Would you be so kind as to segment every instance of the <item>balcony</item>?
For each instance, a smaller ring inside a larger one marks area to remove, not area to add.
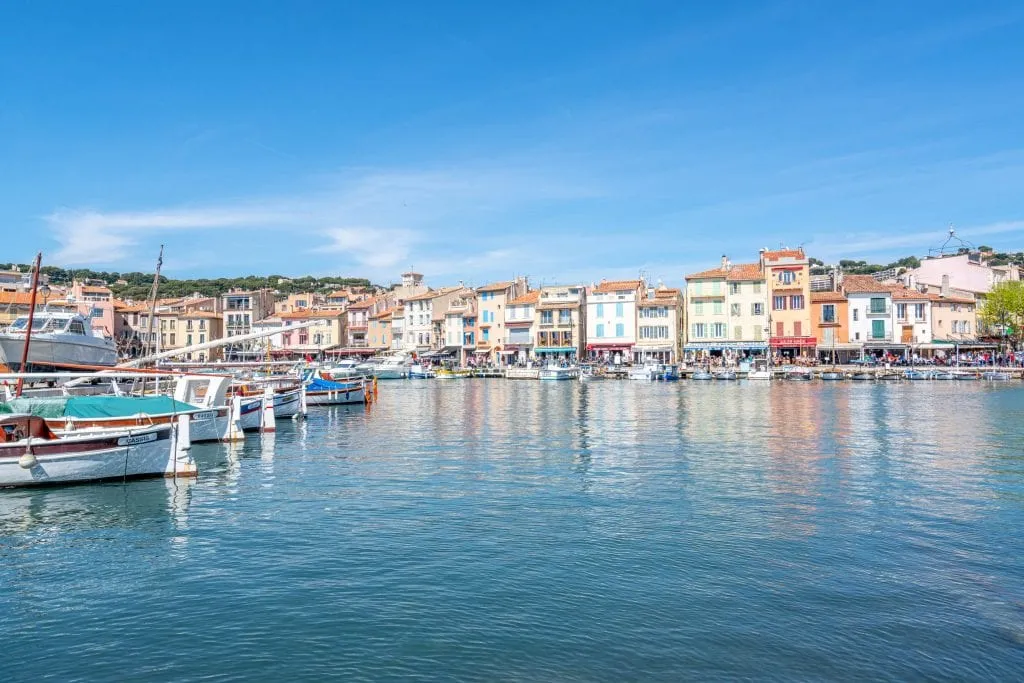
[[[877,306],[872,306],[866,309],[865,308],[865,313],[868,317],[891,316],[891,305],[887,304],[881,307]]]

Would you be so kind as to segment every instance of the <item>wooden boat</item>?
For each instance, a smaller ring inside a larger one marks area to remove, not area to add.
[[[841,381],[847,379],[844,373],[833,370],[821,372],[819,376],[821,380],[826,381]]]
[[[436,373],[436,379],[463,379],[470,378],[472,374],[470,369],[454,368],[441,368]]]
[[[53,432],[42,417],[27,415],[7,415],[0,417],[0,487],[32,486],[164,476],[173,477],[194,477],[198,472],[189,452],[188,416],[180,416],[177,423],[122,429],[86,429],[70,432]]]
[[[330,405],[362,404],[367,402],[367,381],[336,382],[319,378],[315,378],[305,385],[305,392],[307,405],[321,406]]]
[[[983,380],[990,381],[1008,381],[1011,379],[1011,375],[1007,372],[1003,371],[989,371],[982,374]]]
[[[954,373],[953,374],[955,380],[960,381],[975,381],[979,379],[979,376],[977,372],[967,371],[959,371]]]
[[[900,373],[896,372],[885,372],[880,374],[877,378],[882,381],[889,381],[896,382],[900,381],[904,378]]]
[[[785,379],[792,381],[810,381],[814,379],[813,373],[809,369],[796,367],[790,367],[784,374]]]
[[[949,371],[937,371],[932,374],[932,379],[939,381],[950,381],[956,379],[955,374]]]
[[[913,381],[920,381],[932,379],[932,373],[929,371],[911,369],[904,372],[904,378]]]
[[[851,379],[855,381],[873,381],[876,379],[876,375],[874,373],[865,371],[858,371],[860,372],[855,372],[851,375]]]

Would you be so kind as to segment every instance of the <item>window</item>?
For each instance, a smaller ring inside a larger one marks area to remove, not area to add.
[[[596,314],[598,318],[600,318],[604,316],[604,306],[601,302],[596,305]]]
[[[968,321],[963,321],[962,325],[964,334],[969,334],[971,331],[970,326],[970,322]]]
[[[740,294],[741,288],[740,283],[730,283],[729,288],[731,294]]]
[[[186,346],[191,346],[193,343],[193,338],[191,334],[188,334],[186,338]]]
[[[172,347],[176,345],[176,334],[171,332],[170,337],[170,344]]]
[[[878,297],[876,298],[874,297],[870,299],[870,312],[873,314],[882,314],[886,313],[886,303],[884,298]]]
[[[724,306],[723,307],[723,302],[719,301],[715,301],[713,304],[713,315],[722,315]]]
[[[489,328],[486,328],[482,329],[482,339],[485,341],[489,341],[489,336],[490,330]]]
[[[559,324],[565,325],[570,324],[572,319],[571,311],[567,309],[559,309]]]
[[[751,303],[751,314],[755,316],[759,316],[763,315],[764,311],[764,307],[762,303]]]
[[[872,329],[871,334],[873,339],[877,340],[885,338],[885,320],[872,320]]]
[[[734,328],[734,340],[738,341],[742,339],[742,326],[736,325]]]
[[[795,321],[793,324],[794,336],[798,337],[802,336],[802,321]]]
[[[859,331],[856,331],[854,337],[855,341],[859,341],[861,339],[861,335]]]
[[[624,307],[622,303],[615,303],[615,317],[620,318],[624,316]]]
[[[757,341],[761,341],[763,339],[762,330],[761,326],[753,326],[753,339]]]
[[[553,311],[549,310],[544,310],[546,311],[541,311],[541,318],[540,320],[541,324],[553,324]]]
[[[741,315],[741,304],[737,303],[733,303],[730,308],[732,316],[737,317]]]
[[[68,326],[68,332],[72,334],[85,335],[86,333],[84,325],[81,320],[72,320]]]
[[[896,304],[897,319],[902,320],[907,320],[907,305],[903,303]]]
[[[694,294],[697,296],[701,296],[703,292],[703,284],[700,280],[694,284]]]
[[[784,322],[776,322],[776,336],[781,337],[785,336],[784,331]]]
[[[787,300],[785,296],[773,296],[773,310],[786,310],[786,300]]]
[[[802,310],[804,307],[804,295],[792,295],[790,298],[790,308],[794,310]]]
[[[915,318],[918,321],[925,321],[925,304],[920,303],[918,304],[914,304],[914,308]]]
[[[761,284],[760,282],[757,282],[753,283],[753,292],[756,293],[760,293],[761,291]]]
[[[691,328],[693,338],[700,339],[706,337],[706,327],[705,323],[694,323]]]
[[[605,336],[604,333],[604,324],[598,324],[596,327],[596,337],[601,338]]]
[[[835,304],[823,304],[821,315],[821,323],[835,323]]]
[[[853,310],[852,308],[852,320],[854,321],[858,321],[859,319],[859,309],[854,308]]]
[[[624,337],[624,324],[618,322],[615,327],[615,337]]]
[[[698,301],[694,303],[694,315],[703,315],[704,311],[703,302]]]
[[[795,273],[792,271],[786,270],[781,272],[780,272],[778,280],[781,284],[788,285],[792,284],[795,280]]]
[[[640,329],[640,338],[645,339],[668,339],[668,326],[642,326]]]
[[[712,323],[712,338],[725,338],[727,333],[726,326],[724,323]]]

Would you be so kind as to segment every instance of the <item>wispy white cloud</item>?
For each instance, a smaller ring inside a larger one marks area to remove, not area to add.
[[[910,250],[912,253],[921,254],[929,248],[939,246],[945,239],[944,234],[938,230],[908,232],[897,230],[883,232],[866,232],[852,233],[842,236],[828,235],[807,243],[804,247],[819,257],[827,259],[846,258],[870,254],[888,254],[900,249]],[[1017,233],[1024,234],[1024,220],[999,222],[985,225],[967,227],[956,230],[959,237],[980,245],[980,238]]]

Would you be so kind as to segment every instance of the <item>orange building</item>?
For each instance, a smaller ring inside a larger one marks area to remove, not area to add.
[[[763,250],[760,255],[760,265],[766,281],[768,292],[770,346],[773,352],[789,358],[812,356],[817,343],[811,322],[809,261],[802,248],[773,251]]]
[[[859,352],[860,344],[850,344],[850,338],[848,321],[849,317],[849,305],[844,293],[828,291],[811,293],[811,318],[819,359],[830,360],[834,350],[837,358],[841,359],[853,351]]]

